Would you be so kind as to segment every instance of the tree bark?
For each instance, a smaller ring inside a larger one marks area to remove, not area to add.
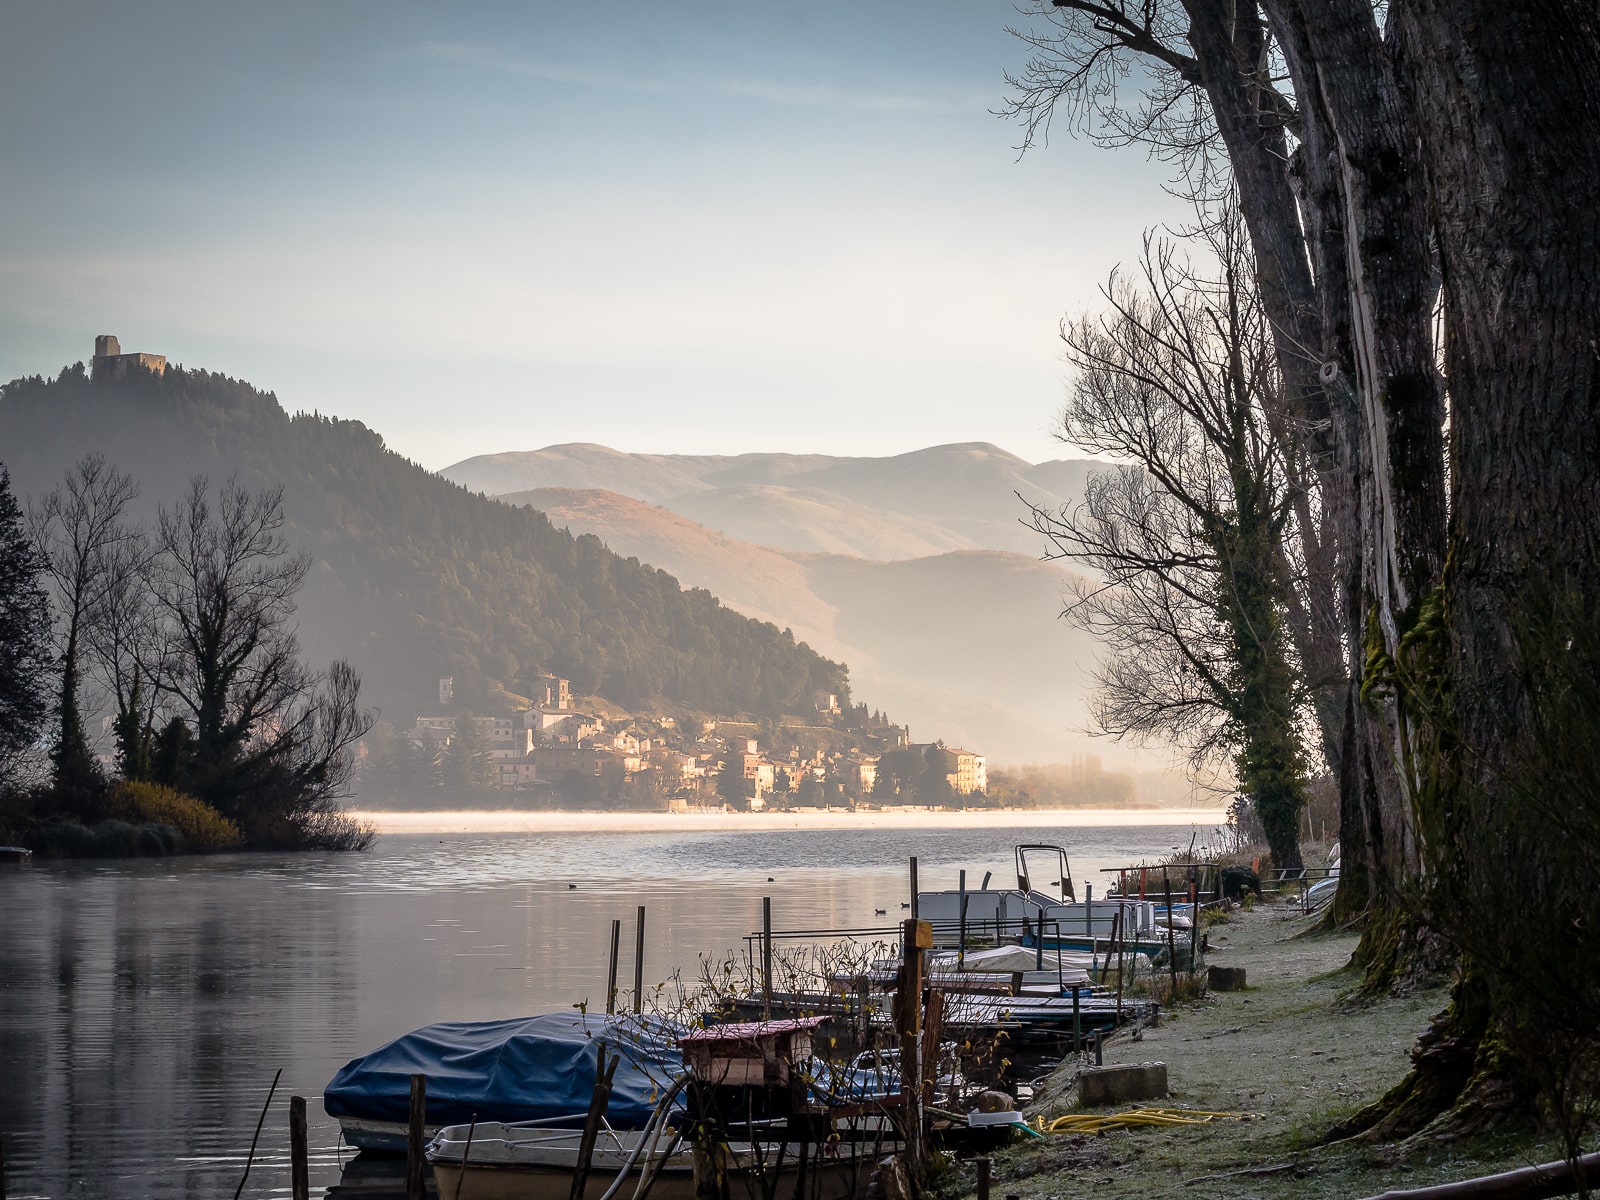
[[[1297,5],[1292,21],[1297,89],[1316,135],[1306,148],[1317,153],[1308,172],[1322,205],[1342,213],[1342,231],[1319,240],[1320,260],[1334,274],[1327,250],[1343,243],[1344,314],[1331,314],[1341,298],[1325,290],[1324,330],[1348,333],[1353,375],[1335,358],[1326,363],[1322,377],[1334,394],[1329,416],[1338,433],[1344,487],[1353,488],[1354,540],[1361,558],[1347,560],[1347,640],[1353,656],[1352,751],[1359,757],[1347,774],[1360,827],[1353,845],[1364,854],[1369,902],[1388,907],[1420,872],[1423,853],[1412,811],[1420,780],[1414,747],[1427,736],[1393,686],[1360,686],[1374,665],[1396,662],[1422,603],[1439,583],[1444,563],[1445,501],[1442,386],[1434,364],[1431,326],[1432,290],[1424,177],[1415,159],[1413,115],[1382,44],[1370,5],[1361,0],[1328,0]]]
[[[1431,180],[1446,297],[1446,360],[1451,383],[1453,501],[1448,625],[1456,720],[1464,743],[1478,751],[1462,762],[1482,784],[1502,765],[1493,752],[1530,737],[1517,673],[1511,667],[1512,618],[1527,582],[1555,569],[1587,599],[1600,592],[1600,374],[1595,341],[1600,311],[1600,10],[1584,0],[1556,0],[1540,5],[1505,5],[1486,0],[1410,0],[1392,10],[1406,78],[1428,134],[1422,146]]]

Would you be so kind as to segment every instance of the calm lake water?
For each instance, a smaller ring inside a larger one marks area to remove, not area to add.
[[[415,1027],[435,1021],[500,1018],[564,1008],[584,1000],[603,1008],[610,921],[624,919],[623,977],[631,983],[635,906],[647,905],[646,987],[678,968],[691,978],[701,954],[725,954],[760,923],[761,897],[771,895],[778,929],[878,925],[897,920],[907,896],[906,857],[918,855],[923,888],[953,887],[962,866],[974,887],[992,869],[997,885],[1013,881],[1012,846],[1023,841],[1058,842],[1070,851],[1074,879],[1105,883],[1098,869],[1161,855],[1215,830],[1216,818],[1169,825],[1176,815],[1102,814],[1010,814],[1002,827],[954,814],[921,823],[749,820],[736,829],[686,820],[640,831],[618,821],[565,819],[565,828],[485,833],[485,822],[442,816],[433,831],[383,835],[371,852],[355,855],[231,855],[188,860],[50,864],[0,869],[0,1122],[9,1197],[231,1197],[273,1074],[283,1072],[245,1195],[288,1194],[286,1098],[297,1093],[310,1100],[313,1193],[336,1183],[350,1158],[320,1106],[321,1088],[343,1062]]]

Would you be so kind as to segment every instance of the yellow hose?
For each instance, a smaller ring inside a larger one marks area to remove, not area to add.
[[[1047,1120],[1040,1118],[1039,1129],[1045,1133],[1099,1134],[1119,1129],[1202,1125],[1219,1121],[1245,1121],[1262,1119],[1265,1114],[1238,1112],[1214,1112],[1197,1110],[1137,1107],[1121,1113],[1107,1114],[1070,1114]]]

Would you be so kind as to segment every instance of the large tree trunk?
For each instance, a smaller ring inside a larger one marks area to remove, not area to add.
[[[1340,563],[1345,538],[1355,528],[1340,515],[1351,509],[1349,482],[1340,468],[1337,433],[1319,371],[1326,358],[1320,327],[1319,278],[1314,277],[1298,200],[1288,167],[1290,157],[1283,116],[1267,96],[1262,51],[1269,31],[1265,21],[1253,6],[1240,6],[1228,0],[1182,0],[1190,21],[1190,44],[1228,156],[1255,259],[1262,302],[1272,329],[1293,437],[1303,443],[1307,461],[1301,480],[1308,493],[1313,487],[1322,512],[1315,514],[1309,493],[1296,508],[1304,576],[1291,603],[1288,626],[1311,696],[1324,756],[1337,777],[1343,778],[1345,706],[1341,697],[1349,676],[1341,640]]]
[[[1530,1023],[1507,1011],[1533,983],[1518,956],[1589,953],[1572,942],[1553,949],[1540,936],[1539,921],[1564,906],[1544,902],[1553,840],[1593,833],[1594,813],[1547,816],[1539,799],[1551,780],[1528,767],[1541,761],[1540,731],[1526,686],[1540,674],[1539,654],[1565,655],[1561,631],[1543,645],[1528,640],[1529,614],[1553,604],[1556,616],[1591,620],[1600,602],[1600,374],[1595,337],[1600,321],[1600,10],[1589,0],[1511,6],[1495,0],[1407,0],[1392,7],[1390,19],[1429,177],[1446,300],[1445,352],[1452,406],[1452,512],[1440,629],[1430,650],[1447,680],[1438,701],[1448,714],[1433,790],[1423,793],[1420,813],[1447,913],[1471,945],[1474,924],[1490,918],[1482,899],[1507,890],[1473,876],[1516,871],[1508,856],[1524,853],[1523,906],[1537,915],[1524,937],[1507,936],[1469,967],[1462,994],[1435,1027],[1474,1050],[1470,1077],[1447,1123],[1474,1127],[1488,1114],[1527,1109],[1534,1083],[1503,1048]],[[1543,819],[1546,835],[1521,837]],[[1480,1003],[1492,1007],[1489,1021],[1476,1018]]]
[[[1393,663],[1420,603],[1438,583],[1444,556],[1443,398],[1432,358],[1430,284],[1424,183],[1411,152],[1411,113],[1382,46],[1370,7],[1359,0],[1298,4],[1277,0],[1267,5],[1299,102],[1301,204],[1317,282],[1320,328],[1316,344],[1321,350],[1326,422],[1334,452],[1326,487],[1328,524],[1339,531],[1349,687],[1340,774],[1344,878],[1337,908],[1346,917],[1367,906],[1375,910],[1369,938],[1387,940],[1399,894],[1419,873],[1421,850],[1411,808],[1416,782],[1413,720],[1392,688],[1360,688],[1370,664]],[[1368,945],[1366,958],[1378,980],[1403,957]]]

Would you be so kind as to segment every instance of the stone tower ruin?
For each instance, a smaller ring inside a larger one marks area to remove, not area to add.
[[[126,378],[130,369],[135,368],[160,375],[165,373],[166,356],[141,352],[122,354],[119,340],[115,335],[103,334],[95,337],[95,352],[92,364],[92,377],[97,380]]]

